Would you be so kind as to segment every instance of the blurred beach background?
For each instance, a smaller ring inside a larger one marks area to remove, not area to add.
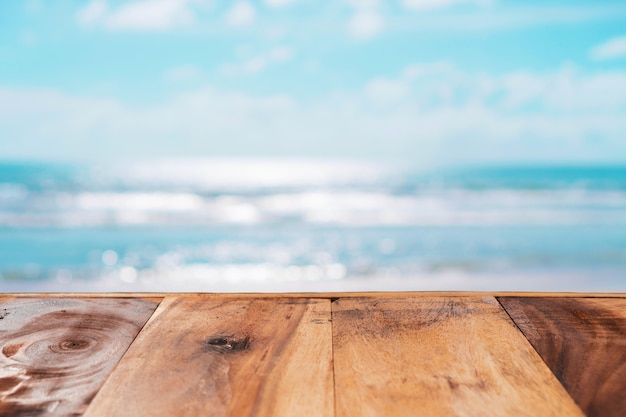
[[[210,0],[63,0],[52,2],[30,0],[0,3],[0,291],[342,291],[403,290],[626,291],[626,4],[618,1],[379,0],[317,1],[302,0],[226,1]]]

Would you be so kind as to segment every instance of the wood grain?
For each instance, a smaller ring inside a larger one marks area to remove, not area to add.
[[[234,299],[203,297],[166,298],[94,400],[85,415],[89,417],[102,416],[323,416],[333,416],[332,351],[332,332],[330,318],[330,300],[276,299]]]
[[[428,297],[398,299],[341,299],[333,303],[333,327],[336,410],[337,417],[358,416],[560,416],[583,416],[580,410],[493,297],[472,298]]]
[[[58,299],[17,298],[3,301],[0,305],[0,312],[3,317],[0,323],[0,416],[68,416],[81,415],[107,376],[136,336],[157,306],[157,302],[148,300],[118,299]]]
[[[576,298],[566,299],[520,298],[499,298],[500,301],[515,322],[574,399],[588,416],[626,416],[626,299]]]

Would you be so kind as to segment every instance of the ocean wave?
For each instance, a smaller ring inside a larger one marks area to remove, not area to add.
[[[515,225],[536,224],[591,224],[626,223],[626,192],[577,190],[539,191],[517,190],[463,190],[427,191],[416,194],[398,194],[382,191],[365,191],[358,189],[316,189],[299,192],[284,192],[252,196],[231,194],[209,196],[188,192],[130,192],[30,193],[8,198],[0,206],[0,226],[83,226],[144,224],[149,225],[193,225],[230,224],[251,225],[284,223],[326,224],[352,226],[410,225],[419,226]]]
[[[51,276],[43,280],[21,279],[0,276],[0,281],[5,289],[11,292],[49,291],[76,292],[95,291],[156,292],[319,292],[372,291],[542,291],[617,292],[625,290],[620,271],[594,271],[592,275],[588,271],[570,270],[529,272],[525,271],[485,271],[475,272],[451,268],[437,271],[417,271],[407,275],[391,269],[382,269],[371,276],[346,275],[344,265],[338,264],[323,268],[316,265],[296,266],[280,266],[264,264],[254,264],[248,265],[232,264],[228,265],[190,265],[178,268],[137,270],[131,267],[121,267],[96,275],[83,276],[67,269],[59,269]]]
[[[386,164],[348,160],[321,160],[301,158],[280,159],[276,158],[217,158],[193,159],[185,158],[134,162],[112,167],[94,167],[90,175],[102,186],[116,185],[132,189],[181,189],[207,193],[259,192],[274,189],[297,189],[315,187],[338,187],[381,183],[400,178],[407,170]]]
[[[606,285],[622,289],[625,263],[626,193],[626,168],[525,168],[431,172],[383,163],[297,159],[216,159],[143,161],[104,166],[0,163],[0,283],[3,289],[74,290],[218,291],[287,290],[441,289],[486,288],[572,289],[579,288],[572,278],[579,275],[592,288],[600,288],[596,278],[604,275]]]

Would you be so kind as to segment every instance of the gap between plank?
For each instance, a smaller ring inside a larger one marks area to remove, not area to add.
[[[330,299],[331,315],[330,319],[331,323],[331,354],[332,366],[333,388],[333,408],[334,406],[333,415],[336,417],[337,415],[337,390],[335,372],[335,363],[334,332],[334,325],[335,327],[334,318],[334,306],[335,302],[339,300],[339,298],[331,297]]]
[[[513,318],[508,311],[501,302],[499,297],[494,297],[500,306],[501,308],[506,314],[509,318],[509,320],[513,323],[517,330],[521,333],[524,338],[537,354],[541,359],[544,364],[549,368],[551,373],[556,377],[556,376],[552,371],[541,355],[537,350],[534,345],[533,345],[514,319]]]
[[[110,376],[116,371],[120,363],[124,358],[129,349],[152,318],[162,303],[165,298],[163,297],[148,297],[155,299],[160,299],[159,300],[152,313],[146,320],[141,327],[127,347],[120,358],[115,364],[111,371],[106,375],[98,389],[91,399],[88,406],[84,409],[83,415],[87,413],[90,408],[91,408],[93,401],[107,381]],[[140,299],[145,297],[132,297],[123,296],[119,297],[107,297],[113,299],[117,298],[122,299]]]
[[[582,409],[578,403],[571,395],[567,389],[563,385],[563,384],[552,370],[541,354],[537,350],[524,333],[513,318],[508,311],[501,302],[499,297],[494,297],[502,309],[507,315],[511,321],[527,342],[532,348],[536,353],[544,364],[550,371],[550,372],[558,382],[567,394],[581,411],[583,415],[587,415]]]

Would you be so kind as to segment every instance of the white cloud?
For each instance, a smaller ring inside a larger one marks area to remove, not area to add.
[[[593,4],[588,6],[572,5],[526,5],[495,7],[471,7],[472,5],[479,6],[488,6],[491,1],[485,1],[455,0],[454,5],[466,5],[468,10],[458,13],[448,13],[446,8],[446,13],[414,13],[401,16],[396,15],[389,17],[389,27],[398,30],[409,32],[416,32],[433,31],[446,33],[455,32],[483,32],[506,31],[522,28],[537,26],[598,22],[607,19],[613,19],[626,16],[626,6],[614,4]],[[443,5],[449,3],[436,3]],[[422,11],[428,11],[422,7]]]
[[[277,8],[286,6],[291,4],[295,1],[293,0],[264,0],[264,4],[269,7],[272,8]]]
[[[144,157],[148,156],[225,155],[391,156],[411,158],[415,163],[427,161],[534,160],[573,161],[587,158],[611,160],[626,154],[626,141],[622,140],[626,127],[626,71],[586,73],[568,66],[549,73],[516,72],[497,76],[464,72],[449,66],[447,74],[428,70],[445,64],[413,66],[399,73],[398,77],[373,79],[359,90],[331,94],[304,102],[282,95],[256,96],[222,91],[207,87],[177,95],[168,100],[137,107],[120,101],[75,96],[56,91],[0,89],[0,145],[6,157],[111,157],[117,155]]]
[[[124,5],[109,17],[108,22],[108,26],[112,28],[123,29],[132,29],[155,30],[168,29],[179,26],[186,26],[194,23],[194,17],[185,0],[141,0]]]
[[[432,10],[445,8],[460,4],[467,4],[486,5],[491,3],[491,0],[402,0],[402,4],[409,9],[420,11]]]
[[[84,26],[94,26],[98,25],[117,30],[153,30],[157,31],[192,25],[195,21],[194,14],[190,6],[190,2],[186,0],[138,0],[127,3],[110,11],[105,0],[93,0],[77,13],[77,21]]]
[[[77,16],[78,21],[81,25],[85,26],[89,26],[98,23],[104,19],[106,15],[107,7],[105,0],[91,0],[85,7],[78,11]]]
[[[392,80],[385,78],[377,78],[370,81],[365,87],[365,95],[378,105],[388,105],[396,103],[409,95],[410,89],[409,85],[401,80]]]
[[[271,49],[268,54],[270,58],[274,61],[281,62],[290,60],[294,54],[290,48],[283,46],[279,46]]]
[[[355,11],[348,21],[347,28],[350,35],[355,38],[365,40],[373,37],[379,34],[385,25],[385,20],[381,10],[381,4],[379,0],[347,0],[348,5]]]
[[[626,73],[619,71],[612,72],[608,71],[595,74],[584,74],[571,67],[566,66],[553,74],[544,75],[522,72],[507,75],[494,80],[497,85],[494,95],[504,93],[500,104],[509,109],[524,108],[530,106],[538,107],[547,114],[583,114],[609,112],[626,108]]]
[[[256,57],[244,63],[243,68],[245,72],[251,74],[255,74],[265,69],[268,63],[267,59],[264,57]]]
[[[613,38],[595,47],[591,51],[591,57],[596,60],[606,60],[613,59],[626,58],[626,35]]]
[[[243,27],[251,25],[255,21],[256,15],[256,11],[254,7],[250,2],[246,1],[239,1],[226,13],[225,18],[226,23],[231,26],[238,27]]]
[[[358,39],[369,39],[379,34],[384,26],[384,18],[379,12],[367,10],[369,11],[357,11],[350,19],[348,23],[348,30],[350,35]]]
[[[402,4],[407,8],[417,10],[427,10],[447,7],[458,2],[458,0],[402,0]]]
[[[381,7],[381,1],[379,0],[346,0],[347,4],[351,6],[353,8],[359,10],[370,10],[377,9]]]

